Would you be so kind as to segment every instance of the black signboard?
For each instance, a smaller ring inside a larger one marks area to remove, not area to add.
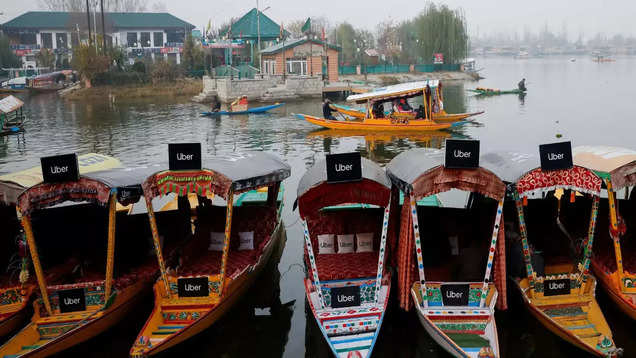
[[[351,153],[331,154],[326,156],[327,178],[327,183],[337,183],[357,181],[362,179],[361,157],[359,152],[355,152]]]
[[[138,185],[132,185],[134,186],[118,187],[117,190],[117,201],[123,205],[127,205],[139,202],[138,201],[143,194],[142,186]]]
[[[469,284],[441,284],[442,301],[444,306],[468,306],[469,298]]]
[[[564,142],[540,145],[539,148],[540,153],[541,169],[546,171],[553,170],[569,169],[573,167],[572,151],[571,146],[571,142]]]
[[[445,153],[445,167],[448,168],[467,169],[479,167],[480,143],[478,140],[463,140],[447,139],[445,143],[446,152]]]
[[[169,170],[196,170],[201,169],[201,143],[178,143],[176,144],[169,144]]]
[[[208,277],[196,277],[194,278],[178,278],[178,297],[207,297],[209,294]]]
[[[345,287],[336,287],[331,289],[331,308],[337,308],[359,306],[360,304],[360,286],[347,286]]]
[[[570,279],[560,279],[556,280],[544,280],[544,296],[548,296],[563,295],[570,293]]]
[[[62,155],[46,157],[41,157],[41,163],[43,178],[44,183],[56,183],[70,181],[75,181],[79,180],[79,169],[77,155],[75,154],[65,154],[67,155]]]
[[[81,311],[86,311],[85,293],[83,288],[74,289],[56,291],[58,293],[60,312],[63,313]]]

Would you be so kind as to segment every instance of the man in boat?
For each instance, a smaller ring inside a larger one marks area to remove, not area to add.
[[[384,118],[384,107],[383,103],[377,102],[376,101],[373,105],[372,111],[374,118]]]
[[[412,112],[413,110],[413,109],[410,105],[406,100],[406,99],[403,98],[400,100],[399,107],[402,112]]]
[[[527,91],[527,89],[525,83],[525,78],[523,78],[518,84],[518,89],[521,91],[525,91],[523,92]]]
[[[221,104],[219,100],[218,96],[215,96],[213,101],[212,112],[219,112],[221,108]]]
[[[323,117],[326,119],[332,120],[336,120],[336,119],[332,114],[331,102],[329,99],[325,99],[325,100],[323,103],[322,109],[323,111]]]

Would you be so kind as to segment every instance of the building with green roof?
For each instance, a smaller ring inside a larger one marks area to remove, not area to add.
[[[157,56],[179,63],[185,35],[195,29],[193,25],[168,13],[129,13],[113,12],[104,14],[104,25],[106,44],[112,46],[119,46],[124,47],[132,62],[135,58],[148,57],[153,59]],[[11,47],[18,56],[22,57],[24,68],[36,67],[35,56],[40,50],[46,48],[52,50],[58,59],[63,58],[70,58],[73,47],[78,45],[80,41],[88,41],[88,22],[86,13],[39,11],[29,11],[1,25],[2,31],[9,36]],[[96,28],[99,35],[102,31],[101,17],[98,13],[95,17],[96,24],[91,23],[91,29]]]

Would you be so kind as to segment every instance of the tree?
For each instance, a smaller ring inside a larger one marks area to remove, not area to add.
[[[417,38],[420,44],[418,54],[427,62],[432,62],[433,53],[443,53],[446,63],[458,63],[468,56],[468,39],[467,26],[464,14],[461,9],[456,10],[452,10],[445,5],[437,5],[430,3],[426,7],[424,11],[414,19],[415,24],[417,31]]]
[[[86,87],[91,88],[91,82],[97,74],[107,71],[110,65],[111,61],[110,57],[103,55],[99,55],[95,46],[85,44],[81,44],[73,49],[72,68],[78,71],[80,75],[85,82]]]
[[[36,56],[36,60],[39,67],[44,67],[53,68],[55,64],[55,55],[52,50],[44,48],[39,51],[39,52]]]
[[[0,68],[13,68],[21,66],[21,61],[14,53],[10,48],[10,45],[8,37],[0,34]]]
[[[148,0],[104,0],[104,11],[111,12],[145,12],[148,8]],[[84,12],[86,11],[86,0],[38,0],[39,6],[44,9],[51,11]],[[89,0],[90,7],[99,9],[99,0]],[[165,4],[160,1],[156,1],[153,6],[163,6],[165,9]]]
[[[186,71],[199,71],[204,70],[204,54],[202,49],[199,45],[190,34],[186,34],[185,41],[183,47],[182,60],[183,66]]]

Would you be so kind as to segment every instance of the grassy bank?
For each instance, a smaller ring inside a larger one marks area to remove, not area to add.
[[[133,100],[157,98],[163,98],[191,97],[197,95],[202,91],[203,85],[201,79],[180,79],[173,82],[169,82],[154,84],[149,83],[140,85],[108,86],[98,86],[90,88],[81,88],[64,95],[64,98],[71,100],[96,100],[123,102]]]

